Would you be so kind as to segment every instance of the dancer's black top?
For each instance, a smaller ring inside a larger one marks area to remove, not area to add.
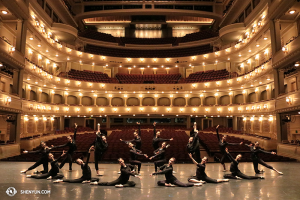
[[[69,148],[67,152],[67,153],[71,154],[76,150],[77,150],[76,142],[76,138],[77,128],[75,128],[74,135],[72,141],[67,143],[63,145],[58,146],[58,148],[68,146]]]
[[[133,147],[134,148],[130,149],[130,159],[133,160],[137,160],[137,156],[139,155],[143,155],[142,152],[143,151],[137,150],[137,149]]]
[[[129,180],[130,176],[135,176],[135,175],[132,171],[134,168],[134,166],[129,164],[126,164],[126,167],[122,166],[121,165],[121,169],[120,167],[121,174],[118,179],[122,179],[121,180],[122,183],[126,183]]]
[[[227,145],[240,145],[240,143],[229,143],[225,141],[223,143],[222,140],[219,135],[218,129],[216,129],[217,137],[219,141],[219,146],[222,154],[225,154],[226,153],[225,148],[226,150]]]
[[[83,178],[87,180],[91,179],[91,170],[89,166],[88,166],[90,155],[90,153],[88,152],[86,161],[85,163],[81,165],[82,173],[82,178]]]
[[[168,164],[166,164],[162,166],[158,169],[160,170],[161,170],[161,171],[153,173],[153,175],[161,174],[165,174],[165,179],[166,177],[167,182],[171,182],[177,180],[177,179],[173,174],[173,169],[172,165],[168,166]]]
[[[161,148],[156,149],[153,153],[154,153],[154,154],[153,158],[157,157],[159,161],[160,160],[164,160],[165,158],[165,149]]]
[[[153,126],[154,130],[153,141],[152,142],[154,149],[158,149],[159,147],[159,142],[168,141],[172,140],[170,139],[165,139],[157,137],[156,136],[156,128],[157,127]]]
[[[190,141],[187,145],[187,149],[188,153],[192,153],[196,151],[197,149],[198,147],[199,149],[199,143],[198,134],[196,131],[194,135],[193,133],[193,136],[190,137],[193,137],[193,140],[190,144]]]
[[[235,173],[236,173],[240,171],[238,167],[239,162],[233,158],[231,154],[228,152],[229,153],[226,152],[228,156],[228,157],[231,161],[230,172]]]
[[[59,156],[57,159],[50,162],[51,166],[51,168],[49,172],[50,174],[54,176],[58,174],[60,169],[59,167],[58,160],[63,156]]]
[[[255,149],[255,147],[251,145],[245,144],[245,145],[249,147],[251,152],[251,159],[254,160],[258,160],[259,158],[258,154],[261,153],[272,154],[271,152],[265,151],[260,148],[261,147],[256,147]]]
[[[123,139],[123,143],[124,142],[127,144],[130,142],[133,143],[134,141],[136,149],[140,149],[142,144],[141,139],[141,134],[140,125],[138,126],[139,128],[138,133],[138,137],[131,140],[126,140],[125,142]]]
[[[203,177],[207,177],[206,173],[205,172],[206,165],[204,164],[198,163],[197,166],[196,174],[197,180],[202,180]]]
[[[97,135],[95,141],[91,144],[94,145],[95,149],[95,151],[99,151],[104,152],[106,151],[108,147],[108,143],[103,141],[102,136],[106,136],[100,132],[100,134],[95,134]]]

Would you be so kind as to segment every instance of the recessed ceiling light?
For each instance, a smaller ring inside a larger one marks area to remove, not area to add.
[[[35,38],[31,37],[28,39],[32,40]]]
[[[271,78],[267,78],[268,82],[270,79]]]
[[[5,14],[5,15],[9,13],[5,10],[0,11],[3,13],[1,14]]]
[[[251,50],[250,48],[248,52],[251,52]]]
[[[294,14],[295,12],[295,10],[291,10],[290,9],[289,14]],[[2,10],[2,12],[3,12],[3,11]]]
[[[299,63],[295,63],[295,66],[298,67],[299,65]]]
[[[47,49],[46,52],[49,52]]]
[[[259,47],[261,45],[257,44],[256,47]]]
[[[36,45],[39,47],[41,47],[41,44]]]

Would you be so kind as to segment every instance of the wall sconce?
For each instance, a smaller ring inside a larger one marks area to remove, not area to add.
[[[291,105],[292,103],[292,101],[291,97],[286,97],[286,101],[288,105]]]
[[[241,78],[237,78],[237,79],[238,84],[241,80]]]
[[[130,112],[130,108],[126,108],[127,112]]]
[[[207,88],[209,85],[209,83],[205,83],[204,86]]]
[[[242,90],[244,91],[241,93],[246,94],[246,90]]]
[[[196,57],[197,56],[192,56],[192,61],[195,61]]]
[[[48,107],[48,111],[51,111],[53,109],[50,107]]]
[[[232,112],[232,108],[228,108],[228,112],[231,113]]]
[[[249,111],[249,107],[246,107],[246,111]]]
[[[218,57],[219,56],[219,52],[215,52],[215,57]]]
[[[217,96],[220,94],[216,93],[213,95],[217,97]]]
[[[227,84],[230,85],[231,84],[231,80],[227,80]]]
[[[37,112],[38,111],[40,111],[40,106],[38,104],[36,107]]]
[[[170,98],[173,98],[173,94],[172,95],[171,93]]]
[[[261,106],[259,104],[259,107],[258,105],[256,109],[259,111],[261,111]]]
[[[263,110],[268,110],[268,105],[266,104],[264,104],[263,108],[265,109]]]
[[[105,86],[105,84],[101,84],[101,87],[104,88]]]
[[[155,107],[152,109],[156,112],[157,111],[157,107]]]
[[[218,113],[222,112],[221,111],[221,108],[217,108]]]
[[[43,121],[46,122],[47,120],[47,118],[45,117],[43,117]]]
[[[194,88],[196,88],[196,84],[192,84],[192,88],[196,89]]]
[[[38,117],[34,117],[34,121],[37,122],[39,120]]]
[[[201,92],[200,97],[201,98],[204,96]]]
[[[171,108],[167,108],[167,112],[170,112]]]
[[[207,59],[208,57],[208,55],[206,54],[202,56],[205,58],[203,59]]]
[[[220,82],[218,80],[216,83],[217,88],[218,87],[220,86]]]
[[[229,95],[232,96],[233,94],[233,92],[229,92]]]
[[[65,109],[65,112],[69,113],[67,112],[69,112],[69,108],[67,106]]]
[[[59,108],[59,107],[56,107],[55,111],[56,110],[57,113],[60,109]]]
[[[187,94],[185,94],[185,98],[186,98],[190,95]]]
[[[15,47],[11,46],[9,49],[10,54],[11,53],[15,52]]]
[[[44,106],[43,105],[41,109],[43,110],[41,111],[46,111],[46,107]]]
[[[146,60],[144,58],[140,58],[140,61],[143,62]]]
[[[11,101],[12,101],[11,98],[12,97],[7,97],[5,101],[5,105],[10,105]]]
[[[105,109],[104,108],[100,108],[100,111],[103,113]]]
[[[101,56],[101,59],[104,60],[107,58],[105,56]]]
[[[92,110],[92,108],[89,108],[88,111],[90,114]]]
[[[141,98],[144,96],[141,94],[138,96]]]
[[[288,49],[287,46],[283,46],[282,49],[282,50],[284,53],[288,53]]]
[[[209,109],[207,108],[205,108],[205,112],[208,113],[209,111]]]
[[[77,86],[80,87],[81,83],[82,82],[77,82]]]
[[[273,116],[270,116],[268,120],[270,122],[274,121],[273,120]]]
[[[116,112],[117,112],[118,109],[117,108],[113,108],[113,111]]]
[[[89,84],[90,89],[93,85],[93,83],[89,83]]]
[[[254,121],[254,117],[251,117],[250,120],[252,123]]]
[[[24,119],[25,122],[28,122],[29,120],[27,116],[25,116]]]
[[[156,62],[157,62],[157,58],[153,58],[153,61]]]
[[[166,58],[166,61],[169,62],[170,60],[170,58]]]
[[[144,108],[142,107],[140,107],[140,111],[143,112],[144,110]]]
[[[183,112],[184,109],[182,108],[180,108],[180,112]]]
[[[82,97],[84,95],[81,93],[79,93],[79,96]]]
[[[252,106],[251,109],[253,111],[255,111],[255,106]]]
[[[262,122],[263,121],[263,117],[259,117],[259,122]]]
[[[109,94],[110,99],[112,96],[112,94]]]
[[[245,117],[244,116],[243,121],[246,122],[247,118]]]
[[[255,88],[255,93],[256,93],[260,90],[258,88]]]
[[[197,110],[197,108],[193,108],[193,109],[194,114]]]
[[[77,113],[81,112],[80,111],[80,108],[76,108]]]
[[[242,108],[240,106],[238,109],[239,112],[242,112]]]
[[[92,95],[96,98],[97,96],[97,94]]]

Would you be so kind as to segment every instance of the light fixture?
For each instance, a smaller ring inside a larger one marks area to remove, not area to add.
[[[1,13],[5,15],[8,14],[8,11],[4,10],[0,11],[3,12]]]
[[[293,14],[297,11],[294,10],[291,10],[290,9],[289,14]],[[2,12],[3,14],[3,11]]]
[[[286,97],[286,101],[288,105],[291,105],[292,103],[292,101],[291,97]]]

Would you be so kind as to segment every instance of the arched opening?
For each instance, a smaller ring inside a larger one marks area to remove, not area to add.
[[[220,103],[218,104],[222,105],[226,105],[230,104],[230,96],[228,95],[223,95],[225,96],[221,96],[220,99]]]
[[[267,91],[265,90],[261,92],[260,97],[261,102],[263,100],[267,100]]]
[[[62,104],[63,103],[62,98],[63,97],[59,94],[55,94],[54,97],[54,103]],[[75,102],[75,104],[76,104],[76,103]]]
[[[25,89],[22,89],[22,98],[26,99],[24,98],[26,98],[26,94]]]
[[[248,101],[249,103],[256,102],[256,94],[257,93],[253,92],[249,94],[248,97]]]
[[[205,100],[204,105],[215,105],[216,104],[216,100],[214,96],[209,96],[205,98]]]
[[[88,106],[93,105],[93,101],[91,97],[85,96],[83,96],[82,99],[82,105],[87,105]]]
[[[116,97],[112,98],[112,100],[111,105],[114,106],[124,106],[124,103],[122,98],[118,97]]]
[[[127,99],[127,106],[139,106],[139,99],[134,97],[131,97]]]
[[[41,102],[50,102],[49,99],[49,95],[47,93],[43,92],[41,94]]]
[[[236,104],[240,104],[244,103],[243,94],[239,94],[235,96],[234,99],[234,103]]]
[[[100,106],[107,106],[108,104],[108,99],[104,97],[98,97],[96,100],[96,104]]]
[[[179,98],[175,98],[174,101],[174,106],[185,106],[186,105],[186,101],[185,98],[181,97],[177,97]]]
[[[144,98],[142,101],[142,105],[145,106],[154,106],[155,105],[155,101],[154,98],[148,97]]]
[[[67,104],[73,105],[77,105],[77,97],[75,96],[69,95],[67,98]]]
[[[161,97],[163,98],[159,98],[157,104],[158,102],[158,106],[170,106],[170,99],[166,97]]]
[[[31,90],[30,93],[30,100],[38,101],[37,100],[37,95],[35,91]]]
[[[201,105],[201,99],[198,97],[193,97],[191,98],[190,99],[190,104],[189,105],[193,106],[197,106]]]

